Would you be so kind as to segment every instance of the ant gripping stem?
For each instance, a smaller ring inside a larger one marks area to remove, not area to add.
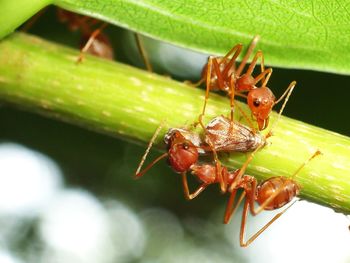
[[[254,202],[253,198],[250,198],[251,200],[250,208],[251,212],[254,216],[258,214],[270,205],[274,200],[285,188],[288,184],[289,181],[284,181],[284,183],[270,196],[261,204],[257,210],[254,209]],[[298,173],[313,159],[317,156],[322,154],[321,151],[317,150],[305,161],[301,164],[298,168],[288,179],[295,182],[295,179]],[[252,191],[252,197],[254,193]],[[269,179],[265,181],[268,181],[272,178]]]
[[[264,188],[262,183],[258,189],[255,188],[252,190],[251,197],[247,198],[246,199],[242,215],[241,229],[240,236],[240,245],[243,247],[247,247],[251,243],[264,231],[275,221],[291,207],[297,200],[293,202],[282,211],[277,214],[266,224],[258,231],[251,237],[246,241],[244,241],[246,221],[248,209],[249,205],[252,215],[256,215],[264,210],[269,210],[281,207],[287,203],[283,203],[279,204],[278,202],[281,202],[279,197],[283,196],[284,197],[289,194],[289,186],[296,185],[298,191],[299,187],[294,180],[296,176],[305,165],[321,153],[318,149],[314,154],[305,161],[295,172],[290,178],[284,180],[282,185],[268,198],[262,203],[256,211],[254,211],[254,198],[261,202],[263,200],[259,200],[259,195],[263,195]],[[282,179],[283,177],[271,178],[265,181],[266,182],[278,179]],[[257,196],[252,196],[256,194],[252,192],[255,190],[257,191]],[[296,194],[297,196],[298,192],[297,190]],[[286,192],[282,191],[286,190]]]
[[[297,175],[312,159],[321,154],[321,153],[318,149],[316,152],[300,165],[300,166],[293,174],[290,178],[284,177],[282,176],[269,178],[258,185],[255,178],[247,175],[240,179],[239,186],[236,185],[234,189],[232,189],[230,197],[228,201],[224,218],[224,223],[228,223],[233,214],[235,213],[236,209],[245,197],[244,209],[243,207],[240,235],[240,246],[245,247],[251,243],[275,221],[293,205],[296,201],[288,206],[282,211],[277,214],[257,232],[246,241],[244,240],[248,210],[254,216],[264,210],[273,210],[282,207],[291,201],[293,197],[297,196],[300,188],[294,179]],[[243,192],[235,205],[234,202],[235,196],[238,188],[243,188]],[[254,204],[256,200],[259,204],[259,208],[255,211]],[[252,159],[246,160],[246,166],[241,168],[244,169],[251,160]]]

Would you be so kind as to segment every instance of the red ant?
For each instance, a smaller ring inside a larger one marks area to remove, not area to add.
[[[157,129],[152,137],[146,150],[135,173],[136,178],[143,176],[153,165],[162,159],[168,157],[168,161],[173,170],[177,173],[181,173],[184,177],[194,164],[198,163],[199,153],[205,153],[211,151],[214,155],[215,165],[217,173],[217,177],[220,178],[220,186],[222,192],[226,192],[226,187],[219,171],[221,171],[221,163],[218,159],[215,149],[213,149],[207,145],[203,145],[202,140],[196,134],[184,129],[170,129],[164,138],[164,142],[165,142],[168,148],[168,152],[161,155],[151,162],[146,168],[141,171],[141,168],[151,148],[163,125],[162,123]]]
[[[81,33],[81,47],[80,54],[77,60],[78,63],[82,61],[84,57],[84,53],[88,53],[106,59],[113,60],[114,54],[113,48],[111,43],[107,35],[103,34],[102,31],[107,25],[107,23],[104,23],[99,20],[89,17],[81,15],[59,8],[57,8],[57,15],[58,21],[64,24],[67,24],[68,29],[73,32],[79,30]],[[22,31],[27,31],[45,11],[47,9],[43,9],[38,13],[28,22],[25,25],[22,29]],[[93,30],[94,27],[102,22],[102,24],[97,29]]]
[[[93,18],[81,15],[65,10],[59,8],[57,11],[57,15],[58,19],[61,23],[65,23],[70,31],[75,31],[80,30],[82,34],[81,39],[81,50],[77,62],[82,62],[84,53],[88,53],[106,59],[113,60],[114,54],[111,42],[107,36],[101,32],[108,24],[103,22],[97,29],[93,30],[93,27],[101,23],[101,21]]]
[[[100,57],[111,60],[113,60],[114,54],[111,42],[107,36],[101,32],[108,24],[103,22],[102,25],[96,29],[92,30],[93,27],[101,22],[100,20],[70,12],[62,9],[58,9],[57,12],[58,20],[62,23],[66,23],[70,31],[75,31],[79,30],[82,32],[81,45],[81,51],[77,62],[81,62],[83,59],[83,54],[88,53]],[[148,58],[141,39],[139,34],[135,33],[135,38],[136,44],[146,68],[148,72],[153,72],[152,66]]]
[[[90,17],[84,16],[61,9],[58,9],[57,15],[60,22],[63,23],[67,23],[68,27],[71,31],[75,31],[80,30],[83,34],[81,41],[81,52],[77,62],[82,62],[84,52],[85,53],[88,53],[96,56],[108,59],[113,60],[114,54],[112,46],[108,38],[102,31],[107,25],[107,23],[104,23],[99,27],[96,30],[92,31],[93,26],[94,26],[102,21]],[[135,39],[138,50],[148,72],[152,72],[153,71],[151,63],[150,63],[142,41],[139,34],[135,33]]]
[[[206,78],[206,90],[205,101],[203,106],[202,115],[204,115],[207,101],[208,99],[210,90],[220,90],[225,91],[230,95],[231,121],[233,121],[234,101],[235,91],[238,96],[246,97],[249,106],[253,115],[257,121],[259,130],[263,130],[267,127],[269,120],[269,115],[274,105],[278,104],[288,93],[288,91],[294,87],[296,83],[292,82],[280,98],[276,100],[274,95],[270,89],[266,86],[269,79],[272,73],[272,68],[265,69],[263,52],[259,50],[255,55],[251,63],[248,68],[246,73],[242,74],[247,62],[259,39],[259,36],[255,36],[240,64],[236,71],[235,62],[242,50],[243,44],[238,44],[231,49],[224,57],[210,57],[206,66],[204,67],[201,80],[197,84],[203,83]],[[261,61],[261,72],[258,76],[254,77],[252,75],[259,58]],[[261,81],[264,81],[260,87],[255,86]],[[242,94],[241,92],[247,92],[247,95]],[[211,70],[213,66],[214,71]]]
[[[82,62],[85,53],[87,53],[99,57],[111,60],[113,60],[114,56],[114,51],[111,43],[107,35],[102,32],[102,31],[108,24],[94,18],[77,14],[57,7],[57,15],[58,21],[64,24],[67,24],[68,29],[73,32],[78,30],[82,32],[80,47],[80,54],[77,60],[78,63]],[[135,38],[138,49],[145,65],[147,71],[152,72],[152,66],[149,61],[142,42],[140,38],[139,34],[135,33]],[[22,27],[22,31],[27,31],[46,10],[46,7],[38,13],[28,22]],[[101,24],[97,29],[93,30],[95,26]]]
[[[246,241],[244,241],[248,211],[254,216],[265,210],[274,210],[283,207],[292,201],[300,192],[300,185],[295,181],[295,177],[306,164],[321,153],[318,149],[314,154],[305,161],[294,173],[291,177],[278,176],[270,178],[258,184],[254,177],[247,175],[243,175],[249,162],[252,160],[253,154],[257,151],[254,151],[246,161],[242,168],[229,172],[226,167],[222,167],[221,172],[228,190],[231,193],[227,205],[224,217],[224,223],[227,224],[245,197],[245,201],[242,214],[240,234],[240,246],[245,247],[251,244],[254,240],[295,203],[294,202],[282,211],[277,214],[259,230]],[[198,165],[196,164],[191,166],[192,173],[202,184],[191,194],[188,187],[186,174],[182,174],[184,191],[187,199],[192,199],[198,196],[205,188],[211,184],[218,183],[220,179],[216,177],[217,171],[215,166],[208,164]],[[234,204],[235,197],[238,189],[244,189],[236,204]],[[256,202],[260,205],[256,210],[254,204]]]
[[[270,178],[258,184],[255,178],[248,175],[244,175],[245,170],[255,154],[263,145],[259,145],[249,156],[241,168],[230,172],[226,167],[209,164],[198,164],[198,151],[203,151],[207,150],[203,146],[198,136],[186,130],[178,129],[171,129],[165,137],[168,147],[168,153],[164,153],[149,164],[144,170],[140,171],[144,161],[151,147],[162,126],[159,126],[152,138],[136,172],[137,179],[142,176],[158,161],[166,157],[174,171],[182,175],[182,181],[185,197],[189,200],[194,199],[210,185],[216,183],[225,185],[223,193],[227,192],[231,193],[226,209],[224,217],[224,223],[227,224],[241,202],[245,197],[245,202],[242,214],[241,230],[240,235],[240,246],[245,247],[251,243],[289,208],[291,205],[276,215],[264,226],[250,238],[246,242],[244,240],[248,210],[254,216],[265,210],[273,210],[283,207],[299,194],[300,187],[294,179],[300,171],[308,162],[321,153],[317,151],[297,169],[295,173],[290,177],[279,176]],[[198,180],[201,184],[194,192],[190,193],[187,180],[187,173],[189,170]],[[244,189],[236,204],[234,203],[235,197],[238,189]],[[254,204],[255,200],[260,205],[256,210]],[[180,132],[181,130],[185,133]]]

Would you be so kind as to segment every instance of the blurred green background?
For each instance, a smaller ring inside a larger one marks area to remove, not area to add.
[[[45,183],[30,184],[31,167],[26,168],[13,154],[14,162],[18,167],[0,170],[0,228],[0,262],[282,262],[350,262],[350,233],[348,229],[349,221],[344,215],[336,214],[332,210],[304,202],[299,202],[247,249],[240,249],[239,241],[240,216],[236,216],[228,227],[221,223],[227,198],[220,195],[217,186],[210,187],[192,202],[184,200],[180,178],[163,162],[156,165],[141,180],[134,180],[133,175],[145,148],[92,132],[67,124],[13,108],[9,105],[0,104],[0,164],[6,168],[5,160],[9,157],[8,148],[33,155],[44,166],[47,161],[56,167],[56,185],[52,190],[48,203],[35,212],[20,213],[6,207],[22,193],[27,202],[31,195],[26,196],[19,186],[25,182],[37,192],[44,191]],[[275,68],[269,87],[279,96],[293,79],[299,82],[284,113],[290,117],[349,136],[350,128],[348,104],[350,96],[350,77],[319,72]],[[181,80],[197,80],[207,55],[192,53],[148,39],[144,39],[146,49],[157,72]],[[38,20],[28,32],[52,41],[79,48],[80,32],[70,32],[66,26],[57,21],[55,8],[51,7]],[[117,60],[137,66],[142,66],[132,33],[111,25],[103,31],[110,37],[114,47]],[[272,216],[267,212],[249,221],[248,228],[251,234]],[[5,178],[17,170],[21,171],[17,181],[11,182]],[[39,152],[50,159],[38,157],[35,152]],[[149,161],[160,153],[155,152],[150,155]],[[9,184],[16,189],[9,190]],[[268,56],[265,60],[268,66]]]

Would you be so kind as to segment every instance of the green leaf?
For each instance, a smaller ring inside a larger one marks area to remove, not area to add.
[[[46,6],[52,2],[52,0],[20,0],[16,1],[4,0],[0,0],[0,8],[1,12],[0,19],[0,39],[14,31],[20,25],[27,20],[41,9]]]
[[[159,0],[56,0],[55,4],[73,11],[93,16],[124,27],[137,31],[155,38],[173,43],[188,48],[213,54],[224,54],[234,45],[240,42],[248,44],[254,35],[261,35],[261,40],[258,47],[263,50],[269,65],[293,68],[311,69],[346,74],[350,74],[350,21],[349,2],[345,0],[331,1],[288,1],[282,0],[270,1],[222,0],[218,1],[188,0],[165,1]]]

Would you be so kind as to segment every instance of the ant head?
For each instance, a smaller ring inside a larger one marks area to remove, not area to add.
[[[271,90],[267,87],[260,87],[262,88],[257,88],[250,91],[247,98],[248,104],[252,112],[252,113],[257,120],[259,128],[259,130],[262,130],[266,128],[268,124],[269,116],[273,106],[275,105],[275,97]]]
[[[169,140],[168,160],[170,165],[176,173],[180,173],[184,172],[190,169],[191,166],[197,162],[198,158],[198,151],[196,146],[190,141],[185,138],[180,132],[175,130]]]
[[[241,77],[236,80],[235,89],[237,91],[248,91],[253,89],[255,84],[255,79],[250,75],[252,74],[243,74]]]
[[[214,165],[206,164],[198,165],[200,164],[196,164],[191,167],[192,172],[191,173],[198,178],[199,181],[204,183],[209,184],[214,183],[216,178],[216,168]]]

